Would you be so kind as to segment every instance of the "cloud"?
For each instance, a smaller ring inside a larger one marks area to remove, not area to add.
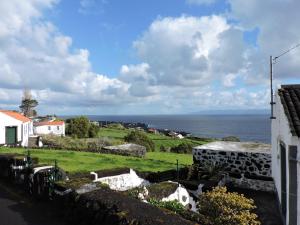
[[[216,0],[187,0],[185,1],[189,4],[202,5],[208,5],[212,4],[216,2]]]
[[[149,26],[133,43],[133,49],[136,54],[138,63],[121,65],[120,72],[113,78],[108,75],[96,73],[92,70],[88,49],[75,49],[72,44],[72,38],[61,33],[56,26],[43,17],[44,12],[53,8],[57,4],[57,0],[32,0],[22,1],[12,0],[0,2],[0,64],[0,107],[10,107],[18,104],[23,88],[31,88],[34,95],[47,110],[53,110],[50,106],[62,106],[56,111],[72,112],[71,108],[94,109],[103,112],[124,108],[125,112],[166,112],[185,112],[211,108],[237,108],[266,107],[268,100],[267,84],[268,76],[268,57],[270,53],[274,54],[296,42],[299,33],[296,28],[300,25],[297,19],[289,21],[283,16],[298,18],[298,12],[294,9],[300,5],[295,1],[288,1],[285,5],[278,1],[276,6],[271,6],[271,0],[263,1],[256,0],[242,4],[236,0],[229,0],[232,10],[226,15],[215,15],[198,17],[188,16],[157,18]],[[282,79],[286,76],[292,78],[299,77],[293,71],[299,71],[299,58],[295,50],[275,65],[275,75]],[[245,32],[254,29],[259,29],[257,46],[245,42],[244,38]],[[96,1],[84,0],[80,2],[82,8],[91,8]],[[273,16],[266,8],[271,7]],[[200,3],[210,3],[207,1],[196,1]],[[235,23],[230,23],[231,19],[235,19]],[[286,32],[281,32],[284,26]]]
[[[89,51],[85,49],[73,49],[71,38],[60,33],[58,29],[51,23],[43,19],[42,15],[43,11],[52,7],[57,2],[53,0],[44,1],[30,0],[21,2],[12,0],[0,2],[0,12],[6,12],[4,14],[0,13],[0,25],[3,31],[0,36],[0,47],[1,45],[0,60],[1,65],[0,72],[0,103],[15,102],[16,98],[13,99],[6,97],[11,95],[21,99],[20,91],[24,88],[31,88],[42,105],[57,104],[68,106],[88,105],[93,106],[117,104],[131,102],[135,100],[129,95],[129,85],[123,82],[118,79],[110,78],[104,75],[93,72],[89,61]]]
[[[180,86],[195,86],[210,83],[214,76],[211,72],[211,68],[210,55],[220,47],[220,40],[219,36],[229,28],[229,26],[224,18],[219,16],[201,17],[202,18],[182,16],[178,18],[167,17],[167,18],[158,19],[152,23],[147,31],[143,34],[141,38],[134,42],[134,47],[140,60],[148,64],[147,73],[153,77],[152,81],[157,85]]]
[[[268,61],[270,55],[277,56],[285,50],[300,42],[300,35],[298,27],[300,26],[300,16],[299,12],[300,2],[296,0],[288,0],[284,1],[280,0],[267,0],[263,1],[257,0],[250,1],[230,0],[229,1],[231,8],[230,17],[238,21],[243,28],[250,30],[256,28],[260,31],[259,32],[257,41],[258,49],[252,51],[249,55],[249,63],[251,64],[249,67],[248,80],[253,83],[254,81],[261,82],[261,80],[268,77]],[[274,71],[277,78],[299,78],[300,64],[300,49],[297,49],[282,57],[274,67]]]

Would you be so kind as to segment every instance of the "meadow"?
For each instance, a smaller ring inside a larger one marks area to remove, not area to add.
[[[192,164],[192,155],[188,154],[165,153],[161,152],[148,152],[145,158],[140,158],[124,156],[105,154],[84,152],[61,150],[44,150],[30,149],[30,156],[38,158],[40,164],[54,165],[55,160],[57,160],[58,166],[70,173],[81,172],[87,172],[101,170],[106,169],[119,168],[123,168],[125,167],[135,169],[141,171],[150,171],[154,172],[167,170],[172,169],[176,169],[176,161],[178,158],[180,167],[186,166]],[[8,153],[27,154],[27,150],[19,148],[10,148],[0,147],[0,154],[4,153]]]
[[[189,138],[179,139],[170,137],[162,134],[158,134],[146,133],[147,136],[154,142],[155,146],[155,151],[160,151],[160,147],[163,146],[166,148],[169,148],[177,146],[182,143],[187,143],[193,146],[196,146],[204,144],[208,142],[209,141],[196,140]],[[99,137],[106,137],[112,140],[116,143],[120,143],[124,142],[124,138],[130,131],[130,129],[105,128],[101,128],[98,134]]]

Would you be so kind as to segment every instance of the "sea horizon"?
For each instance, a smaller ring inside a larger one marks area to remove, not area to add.
[[[210,115],[202,114],[167,114],[145,115],[83,115],[94,121],[130,122],[130,123],[137,122],[144,123],[154,128],[188,132],[195,136],[207,138],[217,138],[219,139],[230,136],[236,136],[242,141],[248,141],[270,143],[271,141],[271,125],[269,117],[269,114],[208,114]],[[65,119],[81,115],[65,115],[60,117],[65,118]]]

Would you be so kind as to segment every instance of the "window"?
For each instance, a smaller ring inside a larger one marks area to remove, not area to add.
[[[51,126],[48,126],[48,130],[50,131],[51,130]]]
[[[61,127],[57,126],[57,130],[60,130],[60,128]]]

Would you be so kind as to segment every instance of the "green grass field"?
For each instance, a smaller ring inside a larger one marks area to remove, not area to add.
[[[160,134],[154,134],[146,133],[149,138],[152,139],[155,144],[155,151],[160,151],[160,147],[163,146],[167,148],[177,146],[182,143],[188,143],[192,145],[193,146],[195,146],[207,143],[208,142],[203,141],[193,140],[188,138],[182,139],[177,139],[167,136]],[[129,129],[125,129],[105,128],[101,128],[98,134],[100,138],[101,137],[107,137],[117,142],[124,142],[124,138],[130,131]]]
[[[32,157],[37,157],[40,164],[50,164],[54,165],[54,161],[57,160],[59,166],[65,170],[71,173],[78,172],[87,172],[100,170],[107,169],[127,167],[141,171],[162,171],[170,169],[176,169],[176,159],[178,159],[180,166],[192,165],[192,155],[188,154],[163,153],[161,152],[148,152],[145,158],[140,158],[130,157],[115,155],[94,153],[82,152],[71,151],[55,150],[30,150]],[[27,151],[23,149],[13,148],[5,148],[0,148],[0,153],[12,153],[27,154]]]

